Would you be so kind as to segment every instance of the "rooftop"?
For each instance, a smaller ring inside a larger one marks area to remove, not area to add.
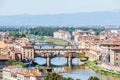
[[[26,76],[24,77],[37,76],[42,76],[41,73],[42,72],[40,72],[36,69],[29,69],[23,68],[19,66],[6,66],[8,67],[4,67],[3,70],[4,71],[10,72],[13,76],[14,75],[20,74]]]
[[[9,60],[10,58],[10,56],[8,55],[0,55],[0,60]]]
[[[110,48],[113,50],[120,50],[120,46],[115,46],[117,47]]]
[[[63,33],[66,34],[64,33],[69,34],[69,32],[67,31],[62,30],[58,30],[58,31],[55,32]]]

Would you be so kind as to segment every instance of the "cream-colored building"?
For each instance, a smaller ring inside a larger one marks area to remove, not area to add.
[[[114,65],[116,65],[116,63],[113,63],[117,61],[116,56],[117,58],[116,54],[120,53],[118,52],[120,51],[115,49],[119,47],[117,46],[120,46],[120,41],[114,40],[116,41],[107,40],[106,41],[102,41],[101,44],[100,48],[101,54],[101,61],[109,64],[110,63]],[[118,60],[119,60],[119,59],[118,58]]]
[[[12,59],[14,59],[20,61],[24,59],[34,60],[34,45],[31,43],[33,42],[31,42],[26,38],[20,38],[14,41],[16,42],[12,45],[14,46],[10,48],[10,53],[12,57]]]
[[[90,40],[88,38],[92,37],[90,36],[95,36],[95,32],[92,30],[85,31],[81,30],[76,30],[71,34],[74,36],[74,40],[77,44],[80,40],[80,39],[85,39]],[[85,38],[83,38],[83,37],[84,37]]]
[[[89,52],[89,60],[94,61],[95,60],[99,60],[101,53],[100,55],[100,51],[94,50],[91,49]]]
[[[115,66],[120,66],[120,46],[116,47],[114,47],[111,49],[110,56],[110,63]]]
[[[71,38],[71,36],[69,32],[67,31],[61,30],[59,30],[53,33],[54,38],[57,38],[65,40],[70,40]]]

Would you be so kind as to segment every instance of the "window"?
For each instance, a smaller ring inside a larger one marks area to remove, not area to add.
[[[118,60],[118,58],[115,59]]]
[[[28,53],[28,58],[29,56],[29,51]]]
[[[120,64],[116,63],[117,66]]]
[[[25,57],[25,53],[23,57],[24,59]]]
[[[118,54],[115,55],[118,56]]]

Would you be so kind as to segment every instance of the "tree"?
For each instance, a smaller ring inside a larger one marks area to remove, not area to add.
[[[35,68],[38,69],[41,67],[38,65],[36,65]]]
[[[89,80],[101,80],[99,78],[95,76],[92,76],[87,79]]]
[[[14,60],[9,60],[8,63],[8,65],[16,65],[14,66],[19,65],[21,65],[23,67],[27,67],[27,65],[21,62],[18,62]]]
[[[13,36],[18,38],[25,37],[25,34],[17,32],[12,32],[8,35]]]
[[[61,75],[54,73],[49,73],[44,80],[74,80],[71,78],[65,78]]]

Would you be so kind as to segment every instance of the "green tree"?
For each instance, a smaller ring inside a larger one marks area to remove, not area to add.
[[[8,63],[10,65],[16,65],[14,66],[21,65],[22,67],[26,67],[27,65],[21,62],[18,62],[14,60],[9,60]]]
[[[65,78],[61,75],[54,73],[49,73],[44,80],[74,80],[71,78]]]
[[[38,69],[41,67],[38,65],[36,65],[35,68]]]
[[[8,35],[13,36],[18,38],[25,37],[25,34],[17,32],[12,32]]]
[[[99,78],[95,76],[92,76],[87,79],[89,80],[101,80]]]

